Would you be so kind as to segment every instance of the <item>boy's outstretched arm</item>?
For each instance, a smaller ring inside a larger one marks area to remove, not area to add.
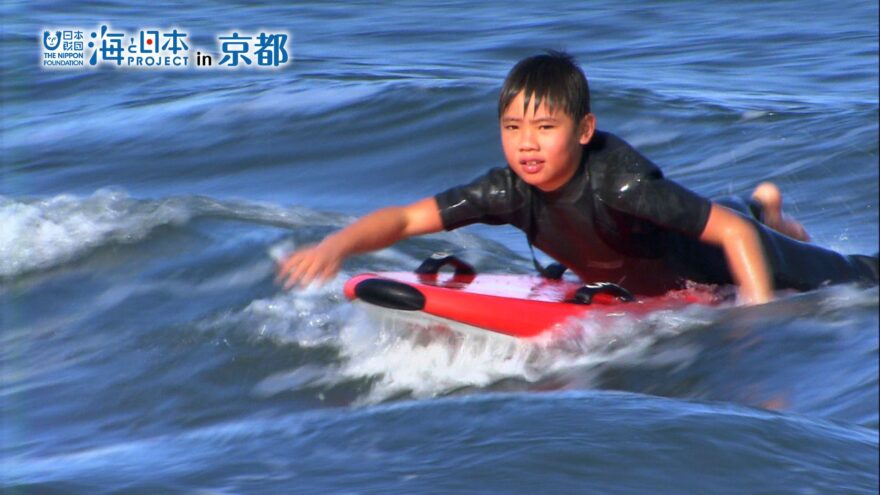
[[[443,226],[438,206],[433,196],[409,205],[400,207],[388,207],[370,213],[344,229],[327,237],[319,244],[305,247],[296,251],[280,262],[279,271],[276,281],[284,281],[284,287],[289,288],[296,284],[307,285],[317,279],[325,282],[335,276],[344,260],[349,256],[381,249],[412,236],[442,231]]]
[[[700,237],[701,241],[720,246],[724,252],[730,272],[735,282],[739,287],[739,296],[745,303],[758,304],[770,301],[773,297],[773,283],[769,266],[757,231],[753,225],[731,210],[713,203],[706,226]]]

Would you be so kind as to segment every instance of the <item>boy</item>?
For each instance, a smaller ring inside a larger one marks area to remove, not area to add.
[[[764,303],[772,299],[774,288],[813,289],[825,283],[860,281],[877,284],[876,258],[845,256],[811,245],[801,225],[782,214],[782,201],[778,189],[768,182],[757,187],[750,201],[714,203],[663,177],[659,169],[620,138],[596,129],[596,118],[590,111],[589,87],[583,72],[566,53],[551,52],[521,60],[507,76],[498,101],[502,144],[508,167],[494,169],[468,185],[456,187],[408,206],[379,209],[319,243],[291,254],[280,266],[278,279],[286,279],[285,287],[334,277],[346,257],[383,248],[411,236],[453,229],[476,222],[513,225],[526,232],[530,245],[534,245],[574,271],[584,282],[607,281],[619,283],[637,294],[657,294],[682,286],[683,279],[716,284],[736,283],[743,303]]]

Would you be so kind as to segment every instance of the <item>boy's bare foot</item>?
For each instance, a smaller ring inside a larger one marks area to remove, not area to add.
[[[802,225],[782,211],[782,196],[778,187],[774,184],[770,182],[763,182],[757,186],[752,195],[753,199],[761,203],[763,207],[764,220],[765,225],[783,234],[798,240],[806,242],[810,241],[810,237]]]

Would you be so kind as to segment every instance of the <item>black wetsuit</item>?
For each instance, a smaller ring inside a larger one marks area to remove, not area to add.
[[[469,184],[453,188],[436,195],[444,228],[450,230],[473,223],[510,224],[524,231],[534,245],[574,271],[583,280],[616,282],[638,293],[653,294],[681,287],[685,279],[703,283],[726,284],[733,283],[721,248],[701,243],[698,239],[705,227],[711,206],[710,201],[664,177],[659,168],[621,139],[609,133],[597,131],[584,151],[579,169],[570,181],[558,190],[547,193],[526,184],[508,167],[496,168]],[[846,256],[784,236],[761,225],[759,204],[732,200],[718,202],[736,209],[756,225],[771,267],[777,288],[813,289],[826,283],[856,282],[877,283],[876,258],[872,264],[856,256]]]

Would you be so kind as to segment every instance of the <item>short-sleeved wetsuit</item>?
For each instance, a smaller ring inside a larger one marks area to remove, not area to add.
[[[452,188],[435,196],[445,229],[449,230],[475,223],[510,224],[524,231],[534,245],[571,269],[584,281],[612,281],[641,294],[654,294],[681,287],[685,279],[704,283],[729,284],[732,280],[721,249],[698,241],[708,219],[711,202],[663,176],[659,168],[621,139],[609,133],[597,131],[584,151],[580,166],[571,180],[559,189],[548,193],[528,185],[508,167],[496,168],[469,184]],[[876,283],[877,275],[857,260],[781,235],[756,223],[778,288],[812,289],[824,283],[858,281]],[[760,214],[759,207],[727,203],[744,214]]]

